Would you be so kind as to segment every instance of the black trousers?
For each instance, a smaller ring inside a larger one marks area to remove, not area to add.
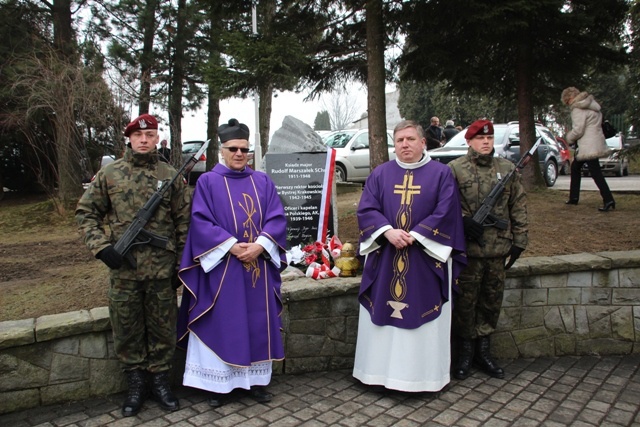
[[[591,159],[593,160],[582,161],[574,160],[571,166],[571,176],[569,200],[579,201],[580,188],[583,164],[586,163],[590,174],[599,190],[605,204],[614,200],[611,192],[601,170],[598,159]]]

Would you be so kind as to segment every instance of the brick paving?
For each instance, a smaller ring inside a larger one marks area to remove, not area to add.
[[[497,426],[640,426],[640,353],[622,356],[590,357],[592,356],[530,359],[521,359],[505,362],[506,379],[493,379],[477,371],[465,381],[454,381],[441,393],[402,393],[364,386],[352,378],[350,370],[274,376],[269,389],[275,396],[268,404],[255,403],[244,391],[234,391],[231,402],[215,410],[207,405],[205,392],[184,387],[176,389],[182,408],[172,414],[161,410],[155,402],[149,400],[137,417],[123,418],[119,412],[123,394],[67,404],[48,406],[0,416],[0,426],[14,427],[111,426],[244,426],[248,427],[269,426],[277,427],[318,426]]]

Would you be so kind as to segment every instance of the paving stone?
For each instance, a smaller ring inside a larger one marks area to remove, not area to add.
[[[508,376],[506,380],[490,378],[478,371],[465,381],[454,381],[441,393],[403,393],[366,387],[351,378],[351,372],[347,370],[294,375],[275,375],[269,390],[277,394],[271,402],[262,405],[249,398],[245,392],[232,393],[233,400],[221,408],[211,408],[206,402],[207,393],[183,387],[176,388],[182,409],[175,412],[164,412],[154,401],[147,401],[137,417],[122,418],[120,409],[123,393],[62,405],[52,405],[15,413],[0,415],[0,425],[15,427],[89,427],[103,425],[114,427],[139,426],[234,426],[251,427],[274,426],[292,427],[353,426],[457,426],[464,427],[489,426],[501,427],[528,426],[572,426],[579,427],[640,425],[640,356],[634,355],[597,357],[591,356],[530,359],[505,361]]]
[[[410,420],[405,419],[401,419],[399,420],[392,425],[395,427],[417,427],[421,425]]]
[[[564,408],[561,408],[554,411],[548,416],[548,420],[556,422],[563,423],[564,425],[568,425],[576,419],[578,411],[576,411]]]
[[[624,411],[616,409],[612,409],[606,416],[605,421],[608,421],[618,423],[622,425],[630,425],[631,421],[633,420],[634,414],[633,412]]]
[[[275,427],[290,427],[299,426],[300,422],[301,421],[292,416],[287,416],[275,422],[269,424],[270,426]]]
[[[596,411],[589,409],[585,409],[579,413],[578,418],[580,420],[593,423],[598,424],[603,420],[605,414],[601,412]]]
[[[318,416],[317,419],[322,422],[323,422],[328,425],[333,425],[338,421],[344,417],[340,414],[333,411],[327,411]]]
[[[258,427],[267,426],[270,424],[266,421],[261,419],[256,417],[257,418],[250,418],[245,421],[236,424],[236,427]]]
[[[152,420],[151,420],[141,424],[138,425],[141,427],[162,427],[169,426],[170,422],[166,420],[157,418]]]
[[[301,424],[300,423],[300,427],[320,427],[325,426],[327,425],[323,423],[314,419],[314,420],[307,421]]]
[[[466,414],[466,417],[476,420],[482,421],[486,421],[493,415],[494,411],[489,411],[479,408],[477,408],[473,410]]]
[[[433,419],[433,421],[439,423],[443,425],[450,426],[456,425],[456,422],[464,415],[458,411],[450,410],[445,410]]]
[[[108,425],[110,423],[115,420],[111,415],[107,414],[104,414],[91,418],[86,419],[77,423],[78,426],[83,427],[96,427]]]
[[[439,414],[439,411],[427,407],[423,407],[406,416],[406,418],[417,422],[423,425],[429,420],[433,418]]]

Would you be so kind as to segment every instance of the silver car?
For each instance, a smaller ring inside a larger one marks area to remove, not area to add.
[[[600,158],[599,161],[601,169],[603,173],[613,173],[616,177],[628,176],[629,172],[629,162],[628,158],[619,158],[619,152],[625,147],[624,138],[621,133],[616,136],[606,139],[606,143],[611,152],[609,156]],[[589,176],[589,171],[585,162],[582,170],[583,176]]]
[[[357,182],[364,182],[371,172],[368,129],[347,129],[333,132],[323,138],[326,146],[336,149],[336,159],[335,174],[336,182],[342,182],[346,181]],[[396,158],[394,144],[392,135],[392,131],[387,131],[387,142],[389,154],[389,159],[392,160]]]

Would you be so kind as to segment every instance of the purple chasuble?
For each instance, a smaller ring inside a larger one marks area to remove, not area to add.
[[[280,271],[286,267],[286,216],[274,184],[266,174],[246,168],[241,172],[233,171],[218,163],[211,172],[203,174],[197,182],[193,200],[191,222],[181,264],[179,275],[185,286],[177,323],[178,346],[186,348],[189,334],[194,334],[225,363],[240,366],[249,366],[253,363],[285,358],[281,332],[281,317],[282,305],[280,293],[281,282]],[[240,242],[255,242],[260,235],[266,237],[280,248],[280,269],[260,255],[253,264],[242,263],[228,252],[217,266],[205,274],[198,259],[234,237]]]
[[[382,227],[389,225],[394,228],[416,233],[433,241],[452,248],[452,284],[466,264],[465,245],[462,216],[456,180],[448,166],[431,160],[416,169],[404,169],[394,161],[390,161],[375,168],[366,182],[357,211],[361,243]],[[421,244],[417,242],[399,251],[381,235],[377,239],[381,246],[367,255],[358,300],[369,311],[373,323],[380,326],[389,325],[405,329],[414,329],[437,318],[440,314],[442,305],[451,299],[448,289],[449,274],[446,263],[428,255]]]

